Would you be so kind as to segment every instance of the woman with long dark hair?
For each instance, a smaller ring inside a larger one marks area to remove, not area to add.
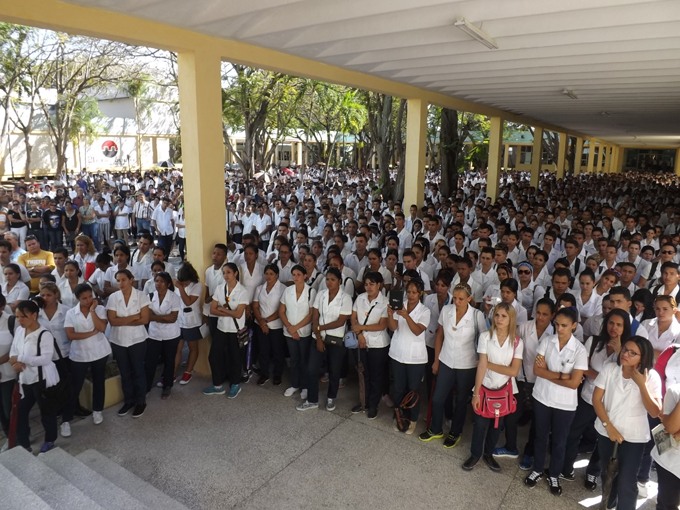
[[[631,315],[640,323],[646,320],[654,319],[656,316],[654,309],[654,297],[650,290],[643,288],[641,288],[634,292],[631,298],[632,305],[630,311]]]
[[[186,368],[178,384],[184,385],[189,383],[192,377],[192,372],[199,355],[199,340],[203,337],[200,327],[202,323],[201,298],[203,291],[203,284],[199,281],[199,277],[197,272],[190,262],[184,262],[177,272],[177,278],[173,283],[175,287],[175,291],[180,297],[182,301],[182,307],[178,319],[181,332],[181,338],[178,345],[175,361],[175,374],[180,364],[185,341],[189,348],[189,355]]]

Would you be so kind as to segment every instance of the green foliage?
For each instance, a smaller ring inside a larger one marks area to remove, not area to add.
[[[77,99],[74,104],[73,115],[71,121],[70,140],[75,143],[79,143],[79,135],[84,137],[88,144],[91,144],[94,140],[101,132],[101,127],[98,122],[103,115],[99,109],[97,99],[90,97],[83,97]]]

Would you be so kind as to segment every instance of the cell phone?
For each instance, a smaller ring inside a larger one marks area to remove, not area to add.
[[[389,303],[390,307],[394,310],[399,310],[403,309],[404,292],[401,290],[391,290],[389,296]]]
[[[403,270],[404,268],[403,263],[399,262],[396,266],[397,273],[401,274],[399,275],[403,274]]]

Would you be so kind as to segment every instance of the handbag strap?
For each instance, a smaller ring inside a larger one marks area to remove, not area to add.
[[[377,305],[377,303],[375,303],[369,310],[367,314],[366,315],[365,319],[363,323],[363,325],[366,325],[369,318],[370,314]]]
[[[44,330],[40,332],[37,343],[37,348],[36,355],[38,358],[41,354],[41,349],[40,345],[42,336],[46,331],[47,330]],[[39,382],[43,380],[43,377],[42,366],[38,366],[38,368]],[[59,355],[60,359],[62,359],[60,350],[59,350],[57,345],[57,351]],[[56,338],[55,340],[55,347],[56,345]]]
[[[229,303],[228,286],[229,285],[225,283],[224,289],[225,293],[225,302],[227,306],[227,307],[230,311],[232,310]],[[240,328],[237,321],[235,317],[232,317],[232,321],[233,320],[235,325],[236,331],[237,333],[240,329]]]

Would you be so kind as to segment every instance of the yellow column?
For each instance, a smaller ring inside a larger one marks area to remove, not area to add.
[[[580,137],[577,137],[576,140],[575,154],[574,163],[574,167],[573,172],[574,176],[578,176],[581,172],[581,164],[583,149],[583,144],[584,140]]]
[[[290,155],[289,164],[293,164],[296,160],[295,149],[295,142],[291,141],[291,146]]]
[[[567,133],[559,133],[559,142],[557,160],[557,168],[556,175],[557,179],[564,179],[566,154],[568,139]]]
[[[617,173],[616,168],[619,150],[619,146],[612,146],[611,154],[609,158],[609,162],[606,165],[608,173]]]
[[[489,134],[489,147],[488,160],[487,183],[487,196],[491,198],[493,204],[498,196],[500,171],[501,163],[501,152],[503,148],[503,127],[504,123],[502,118],[498,117],[491,117],[491,124]],[[508,153],[506,145],[505,160],[507,162]]]
[[[674,168],[676,176],[680,176],[680,149],[677,149],[676,152],[675,159],[675,163]]]
[[[543,137],[543,128],[536,127],[534,130],[534,137],[530,172],[531,170],[531,186],[537,187],[539,183],[539,176],[541,168],[542,141]]]
[[[414,203],[420,209],[424,200],[425,171],[426,163],[426,147],[428,102],[422,99],[409,99],[407,105],[406,149],[405,160],[405,191],[403,204],[405,209]]]
[[[609,146],[601,145],[600,147],[598,163],[597,165],[598,167],[597,171],[602,173],[606,173],[605,165],[605,161],[609,159],[608,154],[609,150]]]
[[[225,242],[226,227],[224,171],[224,150],[222,137],[221,60],[219,54],[206,50],[191,52],[179,52],[178,57],[180,114],[182,126],[181,135],[184,179],[185,211],[187,222],[187,259],[191,260],[201,276],[211,261],[211,255],[214,244]],[[206,375],[210,373],[207,357],[209,351],[210,339],[202,339],[200,345],[200,356],[195,368],[199,374]]]
[[[588,142],[588,146],[589,152],[588,154],[587,173],[593,173],[594,171],[595,152],[595,148],[596,144],[593,140],[589,140]]]
[[[505,143],[504,147],[503,168],[503,169],[507,171],[509,166],[509,151],[510,145]]]

